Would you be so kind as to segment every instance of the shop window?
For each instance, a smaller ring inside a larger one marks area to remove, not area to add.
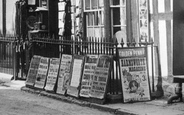
[[[112,26],[111,31],[112,29],[111,33],[112,32],[111,34],[113,35],[117,32],[120,31],[124,31],[125,34],[126,32],[126,0],[110,0],[111,18],[112,16],[111,21]]]
[[[104,36],[104,17],[103,4],[103,0],[84,0],[84,7],[85,11],[84,9],[86,20],[86,33],[87,37],[97,37],[99,38]]]

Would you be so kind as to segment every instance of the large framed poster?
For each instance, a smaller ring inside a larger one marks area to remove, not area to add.
[[[50,61],[50,63],[47,77],[45,89],[47,91],[55,91],[55,87],[58,75],[59,68],[60,62],[60,58],[51,58]]]
[[[61,94],[65,95],[64,94],[66,93],[67,87],[67,85],[68,87],[70,82],[71,76],[71,71],[72,59],[72,55],[63,54],[61,60],[59,74],[58,78],[57,87],[56,93]]]
[[[36,77],[35,83],[34,87],[42,89],[44,88],[47,74],[48,73],[49,63],[49,58],[45,57],[41,57],[41,58],[38,70]]]
[[[100,55],[98,59],[97,66],[95,69],[94,76],[92,82],[91,90],[90,94],[90,98],[91,97],[99,99],[104,99],[106,95],[106,91],[108,83],[109,76],[110,72],[111,63],[112,59],[111,56],[104,55]]]
[[[94,74],[97,64],[98,59],[98,55],[87,55],[85,58],[84,68],[82,77],[81,82],[81,86],[79,95],[82,97],[89,97],[90,95],[91,87]]]
[[[120,72],[122,82],[123,100],[124,102],[141,101],[146,101],[150,100],[150,86],[148,74],[147,58],[146,49],[145,47],[136,47],[132,48],[128,48],[118,49],[119,60]]]
[[[78,55],[74,55],[73,59],[73,63],[71,75],[71,79],[70,84],[67,89],[67,94],[72,96],[77,97],[79,96],[80,85],[82,73],[84,60],[84,56]]]
[[[31,60],[31,61],[29,69],[27,76],[27,78],[25,84],[28,86],[34,86],[36,78],[36,77],[38,70],[39,65],[41,57],[41,56],[34,55]]]
[[[148,41],[146,40],[150,40],[148,39],[149,37],[149,0],[139,0],[139,29],[140,27],[139,32],[140,38],[140,42],[144,43]]]

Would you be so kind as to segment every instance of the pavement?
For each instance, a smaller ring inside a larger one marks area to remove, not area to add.
[[[60,95],[52,93],[47,92],[43,90],[34,89],[26,87],[25,85],[25,81],[15,80],[11,80],[12,76],[13,75],[11,75],[0,73],[0,85],[2,86],[9,87],[13,88],[17,90],[21,90],[27,92],[43,96],[46,96],[50,98],[57,99],[58,101],[62,101],[70,103],[74,103],[79,105],[81,106],[85,106],[93,108],[102,110],[103,111],[107,111],[113,113],[117,115],[184,115],[184,102],[177,101],[177,102],[170,104],[167,103],[167,99],[169,99],[165,97],[169,95],[172,93],[173,93],[173,85],[170,85],[166,83],[164,84],[166,85],[162,86],[166,88],[164,89],[166,93],[163,98],[153,100],[144,102],[126,103],[118,102],[120,103],[113,103],[105,104],[101,105],[101,104],[92,103],[75,98],[67,96]]]

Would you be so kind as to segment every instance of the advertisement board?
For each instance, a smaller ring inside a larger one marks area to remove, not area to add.
[[[84,68],[82,77],[81,81],[81,85],[80,94],[78,94],[82,97],[89,97],[90,95],[92,83],[93,78],[94,74],[97,64],[98,59],[98,55],[87,55],[85,58]]]
[[[41,57],[41,56],[34,55],[31,60],[30,66],[28,71],[27,78],[25,84],[29,86],[34,86],[36,78],[36,77],[38,70],[39,65]]]
[[[35,83],[34,87],[42,89],[44,88],[46,79],[49,66],[49,58],[43,57],[42,56],[39,64],[39,66],[38,71],[36,77]]]
[[[57,87],[56,93],[61,94],[65,95],[64,94],[66,93],[67,87],[68,85],[69,87],[71,76],[71,71],[72,59],[72,55],[63,54],[61,60],[59,74],[58,76]]]
[[[97,66],[95,69],[94,76],[93,76],[91,89],[90,96],[91,97],[99,99],[104,99],[104,98],[106,95],[106,91],[108,83],[109,76],[110,72],[111,62],[112,61],[111,56],[104,55],[100,55],[98,59]]]
[[[124,102],[141,101],[145,101],[150,100],[150,87],[148,73],[147,59],[146,48],[144,47],[139,47],[135,48],[128,48],[118,49],[119,62],[121,79],[122,81],[123,99]]]
[[[57,80],[58,74],[60,62],[60,58],[52,58],[51,57],[50,62],[47,78],[46,83],[45,90],[50,91],[54,91],[55,89],[54,90]]]
[[[72,70],[71,74],[71,78],[70,85],[69,85],[67,90],[67,94],[72,96],[77,97],[79,96],[80,85],[82,73],[84,60],[84,56],[78,55],[74,55],[73,60]]]

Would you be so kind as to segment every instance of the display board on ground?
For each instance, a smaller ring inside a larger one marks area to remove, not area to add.
[[[97,64],[98,59],[98,55],[87,55],[85,58],[84,68],[82,77],[81,82],[80,94],[78,94],[82,97],[90,97],[90,95],[92,83],[93,78],[94,74]]]
[[[104,55],[100,55],[98,59],[97,66],[95,69],[94,76],[92,81],[92,85],[90,95],[90,97],[100,99],[104,99],[106,95],[107,91],[106,89],[107,89],[108,82],[109,78],[111,63],[112,59],[111,56]]]
[[[77,97],[79,96],[80,84],[82,73],[84,60],[84,56],[76,55],[74,55],[73,59],[73,63],[71,75],[71,80],[70,85],[69,85],[67,90],[67,94],[72,96]]]
[[[49,66],[49,58],[43,57],[41,57],[41,58],[38,70],[36,77],[35,83],[34,87],[42,89],[44,88],[46,79]]]
[[[50,91],[55,91],[55,88],[58,75],[59,68],[60,62],[60,58],[52,58],[51,57],[50,62],[47,78],[46,83],[45,90]]]
[[[122,83],[123,96],[123,100],[124,102],[145,101],[150,100],[150,87],[148,73],[147,56],[145,47],[139,47],[135,48],[126,48],[118,49],[119,62],[120,68],[120,72]]]
[[[59,74],[58,76],[57,87],[56,93],[61,94],[65,95],[64,94],[66,93],[67,87],[68,85],[69,87],[71,76],[71,71],[72,59],[72,55],[63,54],[61,60]]]
[[[29,68],[27,77],[26,82],[25,84],[29,86],[34,86],[35,82],[38,69],[41,57],[41,56],[34,55],[31,60],[30,67]]]

